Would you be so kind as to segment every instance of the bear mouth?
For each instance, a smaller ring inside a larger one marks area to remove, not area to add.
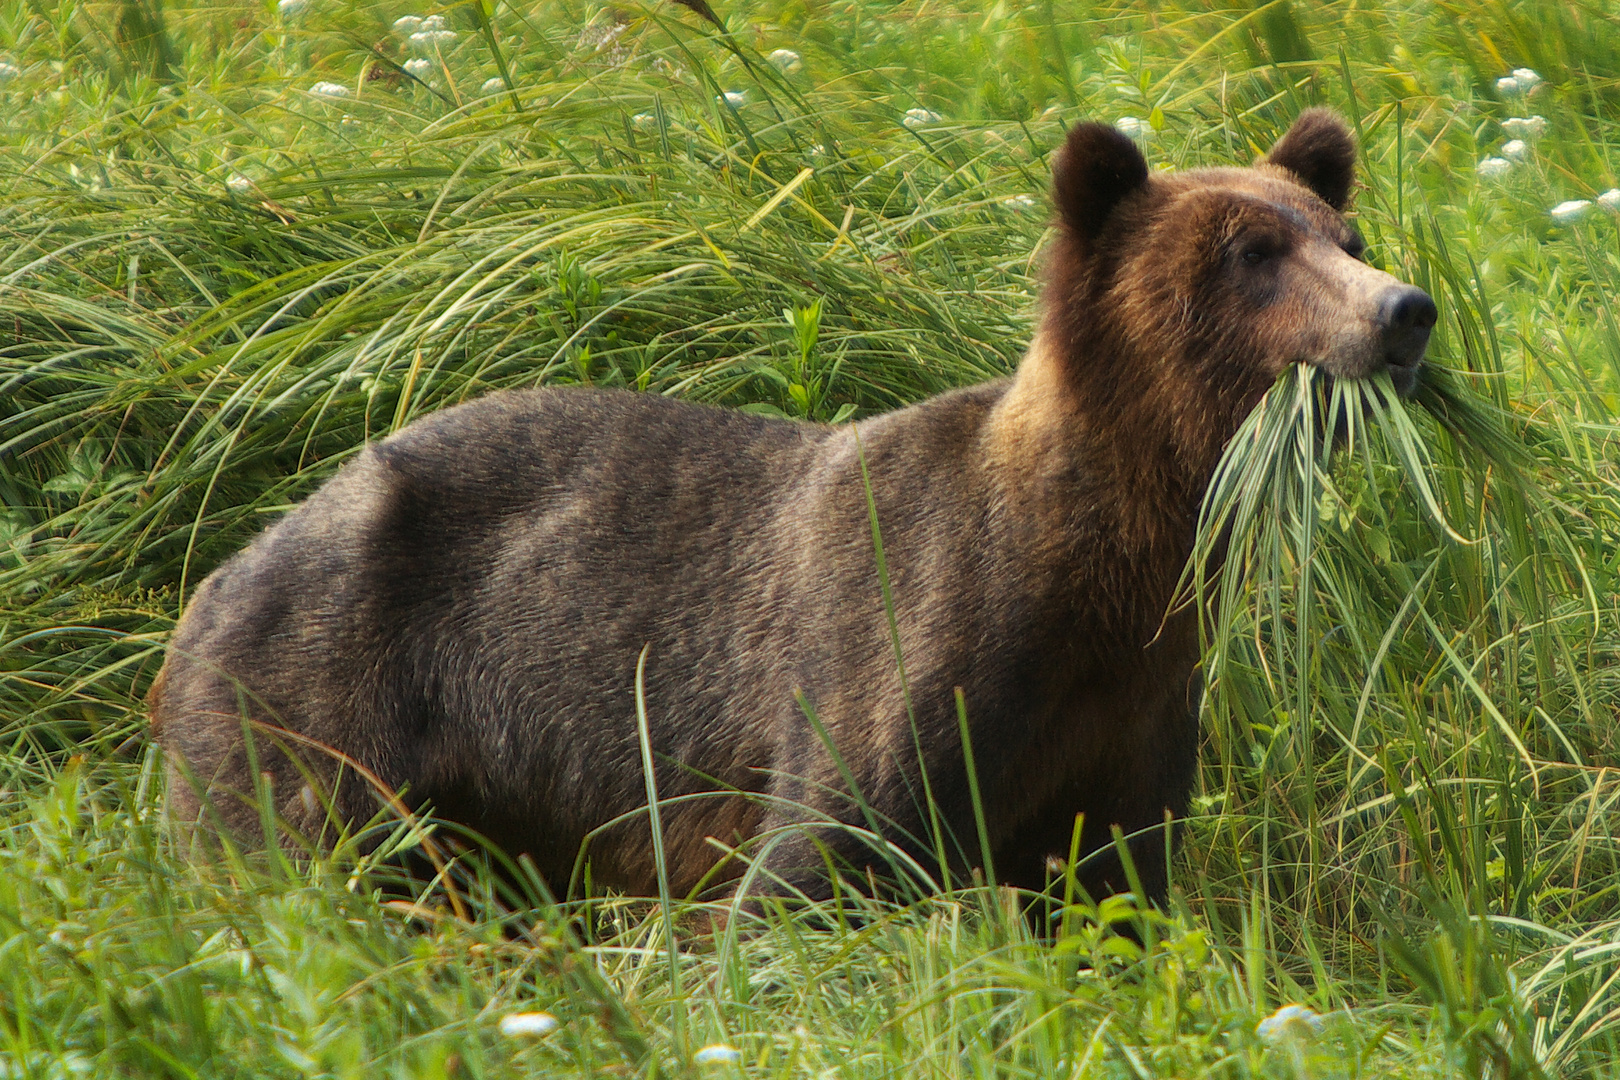
[[[1395,389],[1401,400],[1409,399],[1415,392],[1421,380],[1422,358],[1409,362],[1387,361],[1383,367],[1389,374]]]

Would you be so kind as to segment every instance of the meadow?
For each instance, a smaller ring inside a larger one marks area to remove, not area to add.
[[[1620,1075],[1620,489],[1614,464],[1620,360],[1620,7],[1608,0],[1406,0],[967,3],[963,0],[727,0],[711,19],[674,4],[478,0],[435,9],[406,0],[22,1],[0,5],[0,1077],[154,1076],[1513,1077]],[[753,937],[693,933],[705,903],[571,894],[467,855],[415,884],[393,881],[383,854],[432,845],[423,822],[397,823],[381,852],[203,858],[162,826],[163,774],[142,701],[180,607],[204,575],[361,447],[423,414],[506,386],[614,385],[793,417],[842,422],[1011,371],[1030,335],[1048,217],[1048,158],[1070,124],[1103,118],[1133,133],[1155,168],[1253,161],[1311,104],[1339,108],[1363,144],[1356,217],[1373,263],[1428,289],[1440,308],[1429,391],[1407,407],[1381,396],[1345,450],[1329,456],[1310,380],[1286,376],[1233,447],[1211,514],[1235,521],[1229,571],[1188,585],[1208,602],[1204,764],[1162,912],[1056,889],[1033,922],[992,882],[935,880],[908,902],[857,902],[865,917],[782,908]]]

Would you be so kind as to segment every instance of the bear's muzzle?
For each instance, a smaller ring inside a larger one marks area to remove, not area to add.
[[[1382,346],[1382,359],[1398,393],[1407,398],[1416,388],[1420,368],[1432,330],[1437,320],[1437,308],[1428,294],[1420,288],[1405,284],[1388,287],[1379,299],[1377,307]]]

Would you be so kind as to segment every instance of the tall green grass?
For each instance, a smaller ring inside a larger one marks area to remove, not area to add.
[[[1620,14],[1609,4],[1522,3],[930,5],[767,1],[719,10],[725,33],[683,8],[539,1],[531,5],[173,5],[126,0],[0,8],[0,429],[0,1075],[439,1075],[1106,1076],[1613,1075],[1620,1004],[1615,653],[1620,507],[1612,458],[1620,380],[1620,240],[1604,209],[1560,225],[1549,208],[1617,186]],[[1028,336],[1045,228],[1047,155],[1076,120],[1137,118],[1155,166],[1249,161],[1316,102],[1351,116],[1364,145],[1358,219],[1374,262],[1430,290],[1442,312],[1430,358],[1442,371],[1415,407],[1290,376],[1235,444],[1210,514],[1235,513],[1227,571],[1201,584],[1209,617],[1204,766],[1166,914],[1072,904],[1036,939],[1002,892],[969,886],[838,929],[782,911],[745,942],[694,934],[706,911],[694,902],[551,897],[519,869],[495,879],[474,863],[411,893],[352,850],[306,862],[198,859],[159,826],[161,782],[140,702],[176,613],[194,583],[361,446],[424,413],[504,386],[610,384],[819,420],[865,415],[1012,369]],[[1501,121],[1534,113],[1547,127],[1502,177],[1475,172],[1509,140]],[[1267,1042],[1255,1025],[1283,1002],[1306,1002],[1324,1017]],[[456,36],[413,53],[395,18],[439,13]],[[499,1017],[539,1008],[562,1022],[543,1038],[501,1035]],[[736,1063],[693,1064],[696,1049],[720,1041],[741,1052]],[[1545,80],[1527,97],[1496,80],[1523,65]],[[1355,430],[1331,455],[1335,402]]]

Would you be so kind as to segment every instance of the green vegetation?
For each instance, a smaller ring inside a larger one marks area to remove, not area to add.
[[[399,2],[28,2],[0,6],[0,1042],[0,1077],[251,1076],[1607,1076],[1620,1072],[1620,721],[1620,494],[1612,461],[1620,386],[1620,229],[1608,204],[1620,165],[1620,10],[1606,0],[1127,5],[756,1],[719,5],[727,34],[682,7],[552,0],[421,9]],[[1077,119],[1130,119],[1155,165],[1249,161],[1314,102],[1353,117],[1365,149],[1358,215],[1374,262],[1431,290],[1443,314],[1431,357],[1451,373],[1418,409],[1370,408],[1351,449],[1325,464],[1316,396],[1286,378],[1229,459],[1240,574],[1201,584],[1224,600],[1211,624],[1204,772],[1166,915],[1075,903],[1037,940],[996,889],[962,886],[844,927],[782,913],[755,939],[692,934],[704,911],[676,897],[673,936],[656,903],[608,898],[558,904],[475,869],[402,895],[369,858],[196,860],[159,826],[162,778],[140,702],[187,589],[362,444],[426,412],[497,388],[545,382],[614,385],[826,420],[862,415],[1012,369],[1028,336],[1045,218],[1046,155]],[[560,1022],[550,1034],[505,1034],[502,1017],[543,1009]],[[1098,928],[1125,921],[1141,944]]]

